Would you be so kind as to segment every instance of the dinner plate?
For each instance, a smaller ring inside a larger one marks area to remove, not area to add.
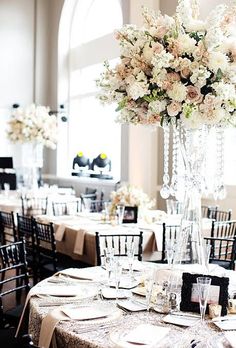
[[[76,300],[80,299],[84,299],[91,298],[97,295],[98,290],[97,287],[91,286],[80,286],[82,285],[76,286],[70,286],[66,285],[66,286],[53,285],[47,286],[45,285],[44,287],[37,289],[37,291],[36,295],[42,296],[45,297],[60,298],[71,297],[76,299]]]
[[[162,326],[146,324],[142,324],[132,328],[128,327],[129,328],[120,328],[115,330],[111,332],[110,337],[110,341],[118,348],[138,348],[142,347],[147,348],[156,348],[163,347],[163,341],[171,329]]]
[[[236,330],[236,320],[234,319],[230,320],[229,318],[228,320],[216,321],[212,321],[218,328],[224,331],[231,330]]]
[[[200,320],[200,316],[194,316],[186,314],[180,313],[182,314],[169,314],[162,319],[163,322],[180,326],[190,327],[195,325]]]
[[[107,324],[114,321],[119,321],[122,317],[123,313],[121,309],[117,308],[114,304],[108,303],[90,303],[92,304],[74,306],[76,305],[70,305],[73,307],[67,306],[61,310],[74,320],[80,321],[81,327],[98,324]]]

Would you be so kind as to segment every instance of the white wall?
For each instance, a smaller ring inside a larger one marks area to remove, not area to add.
[[[128,155],[128,167],[127,174],[129,183],[139,186],[152,198],[157,198],[157,181],[158,159],[157,161],[158,153],[158,145],[157,129],[141,126],[134,126],[130,125],[128,135],[128,149],[127,147]],[[143,5],[149,8],[158,9],[158,1],[154,0],[130,0],[130,23],[142,26],[142,5]]]
[[[34,94],[34,12],[34,1],[30,0],[0,0],[0,45],[1,49],[0,60],[0,144],[0,156],[11,156],[15,153],[14,160],[14,164],[18,166],[19,154],[17,146],[13,146],[6,140],[6,132],[7,122],[11,110],[12,104],[17,103],[23,105],[32,102]]]

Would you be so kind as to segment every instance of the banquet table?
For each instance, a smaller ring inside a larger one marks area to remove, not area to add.
[[[96,255],[95,232],[99,232],[103,234],[109,234],[122,233],[126,234],[139,233],[139,231],[143,231],[143,260],[150,261],[161,258],[159,254],[162,250],[162,235],[163,227],[162,225],[164,221],[170,225],[180,225],[180,216],[166,216],[165,220],[160,220],[153,223],[148,223],[142,220],[135,224],[125,224],[119,225],[108,222],[104,222],[102,219],[102,215],[97,213],[79,213],[75,216],[56,216],[44,215],[36,217],[38,220],[46,223],[53,222],[55,227],[55,234],[57,251],[67,255],[75,259],[91,265],[96,265]],[[209,235],[212,220],[208,219],[204,219],[203,222],[204,236]]]
[[[80,347],[89,348],[122,347],[127,348],[148,347],[185,348],[194,347],[194,343],[203,343],[198,347],[213,347],[217,340],[222,339],[223,335],[218,328],[209,319],[206,326],[200,326],[198,318],[193,326],[189,327],[178,326],[164,321],[166,315],[156,310],[154,303],[150,312],[143,310],[129,312],[116,306],[115,300],[101,296],[101,291],[104,287],[106,276],[106,271],[100,267],[92,267],[85,269],[68,269],[45,280],[36,285],[29,300],[30,311],[29,318],[29,332],[32,336],[34,343],[42,347],[49,348],[50,340],[52,348],[71,348]],[[146,344],[124,343],[124,337],[135,333],[144,328],[152,331],[154,335],[158,333],[159,339],[163,334],[163,339],[154,345]],[[160,274],[167,274],[166,265],[155,265],[145,262],[140,269],[143,274],[150,265],[156,270],[155,283],[161,283]],[[236,289],[236,274],[232,271],[225,271],[219,267],[209,272],[220,275],[229,276],[231,289]],[[100,318],[89,314],[83,319],[83,311],[96,311],[101,308],[106,311],[109,307],[108,315]],[[141,297],[132,293],[132,289],[128,291],[133,303],[142,304],[146,301]],[[77,297],[70,297],[71,293],[76,290]],[[119,299],[119,305],[123,303],[127,299]],[[235,338],[236,331],[232,331]],[[72,315],[71,320],[67,315]]]
[[[35,190],[30,190],[18,191],[12,190],[8,192],[4,192],[4,191],[0,193],[0,211],[19,213],[20,215],[22,212],[22,206],[21,195],[27,195],[27,197],[38,198],[48,198],[47,213],[52,215],[52,202],[66,202],[78,200],[80,203],[80,198],[76,197],[72,194],[61,194],[55,190],[51,190],[42,188]]]
[[[75,216],[38,216],[37,219],[42,222],[54,222],[56,245],[57,251],[67,255],[75,259],[91,265],[96,265],[96,253],[95,232],[99,232],[105,234],[112,234],[121,233],[128,234],[139,233],[140,230],[143,231],[143,255],[147,257],[157,250],[161,250],[161,243],[162,243],[160,226],[137,224],[122,224],[121,226],[114,224],[104,222],[101,218],[101,214],[93,213],[81,213]],[[160,237],[158,240],[159,249],[156,243],[157,238],[154,232],[155,228]]]

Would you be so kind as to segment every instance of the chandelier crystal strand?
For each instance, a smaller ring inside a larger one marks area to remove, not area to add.
[[[192,17],[193,19],[197,19],[198,18],[200,13],[199,4],[199,0],[191,0]]]
[[[160,191],[160,194],[163,199],[167,199],[170,195],[170,188],[169,183],[170,179],[169,174],[169,151],[170,133],[170,126],[167,124],[165,124],[164,127],[164,166],[163,183],[162,187]]]
[[[217,193],[218,199],[224,199],[226,195],[226,192],[224,184],[224,128],[220,127],[217,127],[216,133],[216,137],[217,145],[216,143],[217,155],[217,181]]]
[[[172,150],[172,175],[171,180],[170,191],[171,195],[175,197],[176,196],[177,186],[177,180],[178,154],[178,130],[177,126],[174,125],[173,128],[173,138],[172,145],[173,143]]]

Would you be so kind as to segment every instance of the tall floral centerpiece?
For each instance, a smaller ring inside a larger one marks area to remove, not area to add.
[[[155,202],[149,198],[147,194],[140,188],[136,186],[132,185],[124,184],[116,191],[112,191],[111,194],[111,211],[113,214],[116,210],[117,205],[121,205],[134,207],[138,207],[139,211],[139,213],[154,206]]]
[[[182,222],[182,236],[177,257],[180,261],[203,264],[204,260],[201,233],[201,214],[200,203],[201,193],[205,190],[212,190],[216,197],[224,198],[225,194],[223,182],[223,139],[224,127],[236,125],[236,43],[235,30],[236,6],[219,5],[211,11],[205,21],[199,19],[199,6],[197,0],[179,0],[175,15],[172,17],[143,9],[144,26],[140,29],[133,25],[126,25],[120,30],[116,32],[116,38],[119,42],[121,53],[120,61],[113,69],[106,61],[105,69],[97,83],[101,89],[100,100],[104,103],[117,103],[117,121],[121,123],[162,126],[164,130],[164,166],[163,185],[161,192],[162,198],[167,198],[171,195],[178,198],[185,192],[184,202],[185,206]],[[209,132],[215,133],[216,162],[216,174],[210,185],[206,182],[204,167],[206,163],[205,157]],[[171,176],[169,172],[169,144],[172,136],[173,152]],[[183,160],[185,170],[181,175],[180,164]]]
[[[22,144],[22,164],[24,168],[27,168],[25,176],[28,176],[25,179],[27,186],[37,186],[37,168],[42,168],[43,164],[43,146],[53,149],[56,149],[57,139],[57,119],[55,115],[50,115],[48,107],[32,104],[25,107],[18,107],[13,109],[8,125],[7,135],[10,141],[14,143],[18,143]]]

